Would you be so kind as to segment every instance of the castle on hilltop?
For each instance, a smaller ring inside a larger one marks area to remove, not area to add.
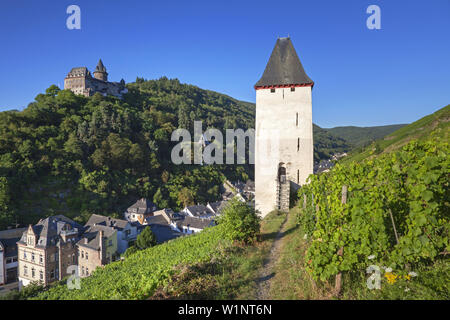
[[[105,67],[100,59],[92,76],[89,70],[85,67],[76,67],[71,69],[64,81],[64,89],[70,90],[76,94],[87,96],[91,96],[98,92],[104,95],[104,96],[109,95],[115,96],[121,98],[124,93],[128,92],[125,86],[125,82],[123,79],[119,82],[108,82],[108,74]]]

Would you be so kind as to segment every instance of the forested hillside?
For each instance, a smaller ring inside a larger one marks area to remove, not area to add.
[[[317,162],[321,160],[330,158],[333,154],[338,153],[346,152],[351,151],[352,145],[344,139],[335,135],[320,127],[314,124],[313,125],[314,147],[314,161]]]
[[[210,126],[221,128],[244,128],[253,127],[254,117],[254,105],[238,101],[227,96],[165,78],[147,81],[138,78],[135,83],[128,84],[129,93],[122,100],[97,94],[92,97],[80,96],[54,86],[49,87],[45,94],[39,94],[24,111],[8,111],[0,113],[0,230],[13,223],[25,224],[35,223],[42,217],[61,213],[82,222],[92,213],[119,216],[138,196],[153,199],[159,207],[179,208],[186,204],[218,200],[220,187],[226,173],[228,178],[246,180],[253,171],[243,166],[176,166],[170,162],[171,146],[176,143],[170,141],[171,133],[177,127],[191,128],[194,120],[203,120],[204,130]]]
[[[380,139],[405,126],[407,124],[398,124],[394,125],[376,126],[370,127],[366,127],[346,126],[324,129],[333,135],[341,138],[345,140],[354,146],[363,146],[368,144],[376,140]]]

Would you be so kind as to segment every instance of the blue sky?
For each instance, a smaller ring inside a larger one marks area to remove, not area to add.
[[[112,81],[135,81],[136,76],[152,79],[164,76],[227,94],[238,99],[255,102],[254,84],[262,74],[277,37],[290,35],[307,74],[316,82],[313,92],[313,121],[323,127],[347,125],[368,126],[412,122],[450,103],[450,0],[410,1],[349,0],[345,1],[287,1],[208,1],[64,0],[46,1],[2,0],[0,4],[0,110],[21,109],[52,84],[62,86],[64,77],[73,66],[87,66],[92,72],[99,58],[103,60]],[[81,9],[81,30],[67,30],[66,25],[66,7],[76,3]],[[381,30],[369,30],[366,26],[366,7],[376,3],[381,9]]]

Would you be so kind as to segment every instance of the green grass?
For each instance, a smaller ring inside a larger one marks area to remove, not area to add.
[[[328,299],[332,296],[331,287],[328,283],[316,283],[305,270],[304,265],[305,263],[304,258],[308,243],[308,240],[304,238],[304,233],[301,228],[297,223],[297,215],[301,213],[298,208],[294,207],[291,211],[285,226],[281,252],[275,271],[275,275],[271,283],[270,295],[271,299],[279,300]]]
[[[439,259],[431,266],[420,266],[413,270],[418,275],[409,280],[405,279],[401,279],[392,284],[388,283],[382,269],[381,278],[380,289],[368,289],[366,283],[369,275],[363,273],[343,274],[343,290],[340,299],[371,300],[450,300],[450,262],[443,259]]]
[[[220,257],[211,261],[179,267],[178,271],[172,276],[168,284],[160,287],[151,298],[154,299],[239,299],[256,299],[256,282],[260,273],[260,269],[263,264],[264,260],[268,255],[273,242],[287,214],[278,212],[272,212],[264,218],[261,224],[261,234],[260,241],[252,245],[242,246],[232,246],[223,251]]]

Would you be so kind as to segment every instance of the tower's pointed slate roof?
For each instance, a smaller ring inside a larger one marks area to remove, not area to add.
[[[285,38],[278,38],[262,77],[255,85],[255,88],[260,87],[283,85],[313,85],[314,83],[306,74],[291,41],[289,37]]]
[[[99,61],[96,67],[96,70],[94,71],[105,72],[106,70],[106,69],[103,64],[101,59],[99,59]]]

